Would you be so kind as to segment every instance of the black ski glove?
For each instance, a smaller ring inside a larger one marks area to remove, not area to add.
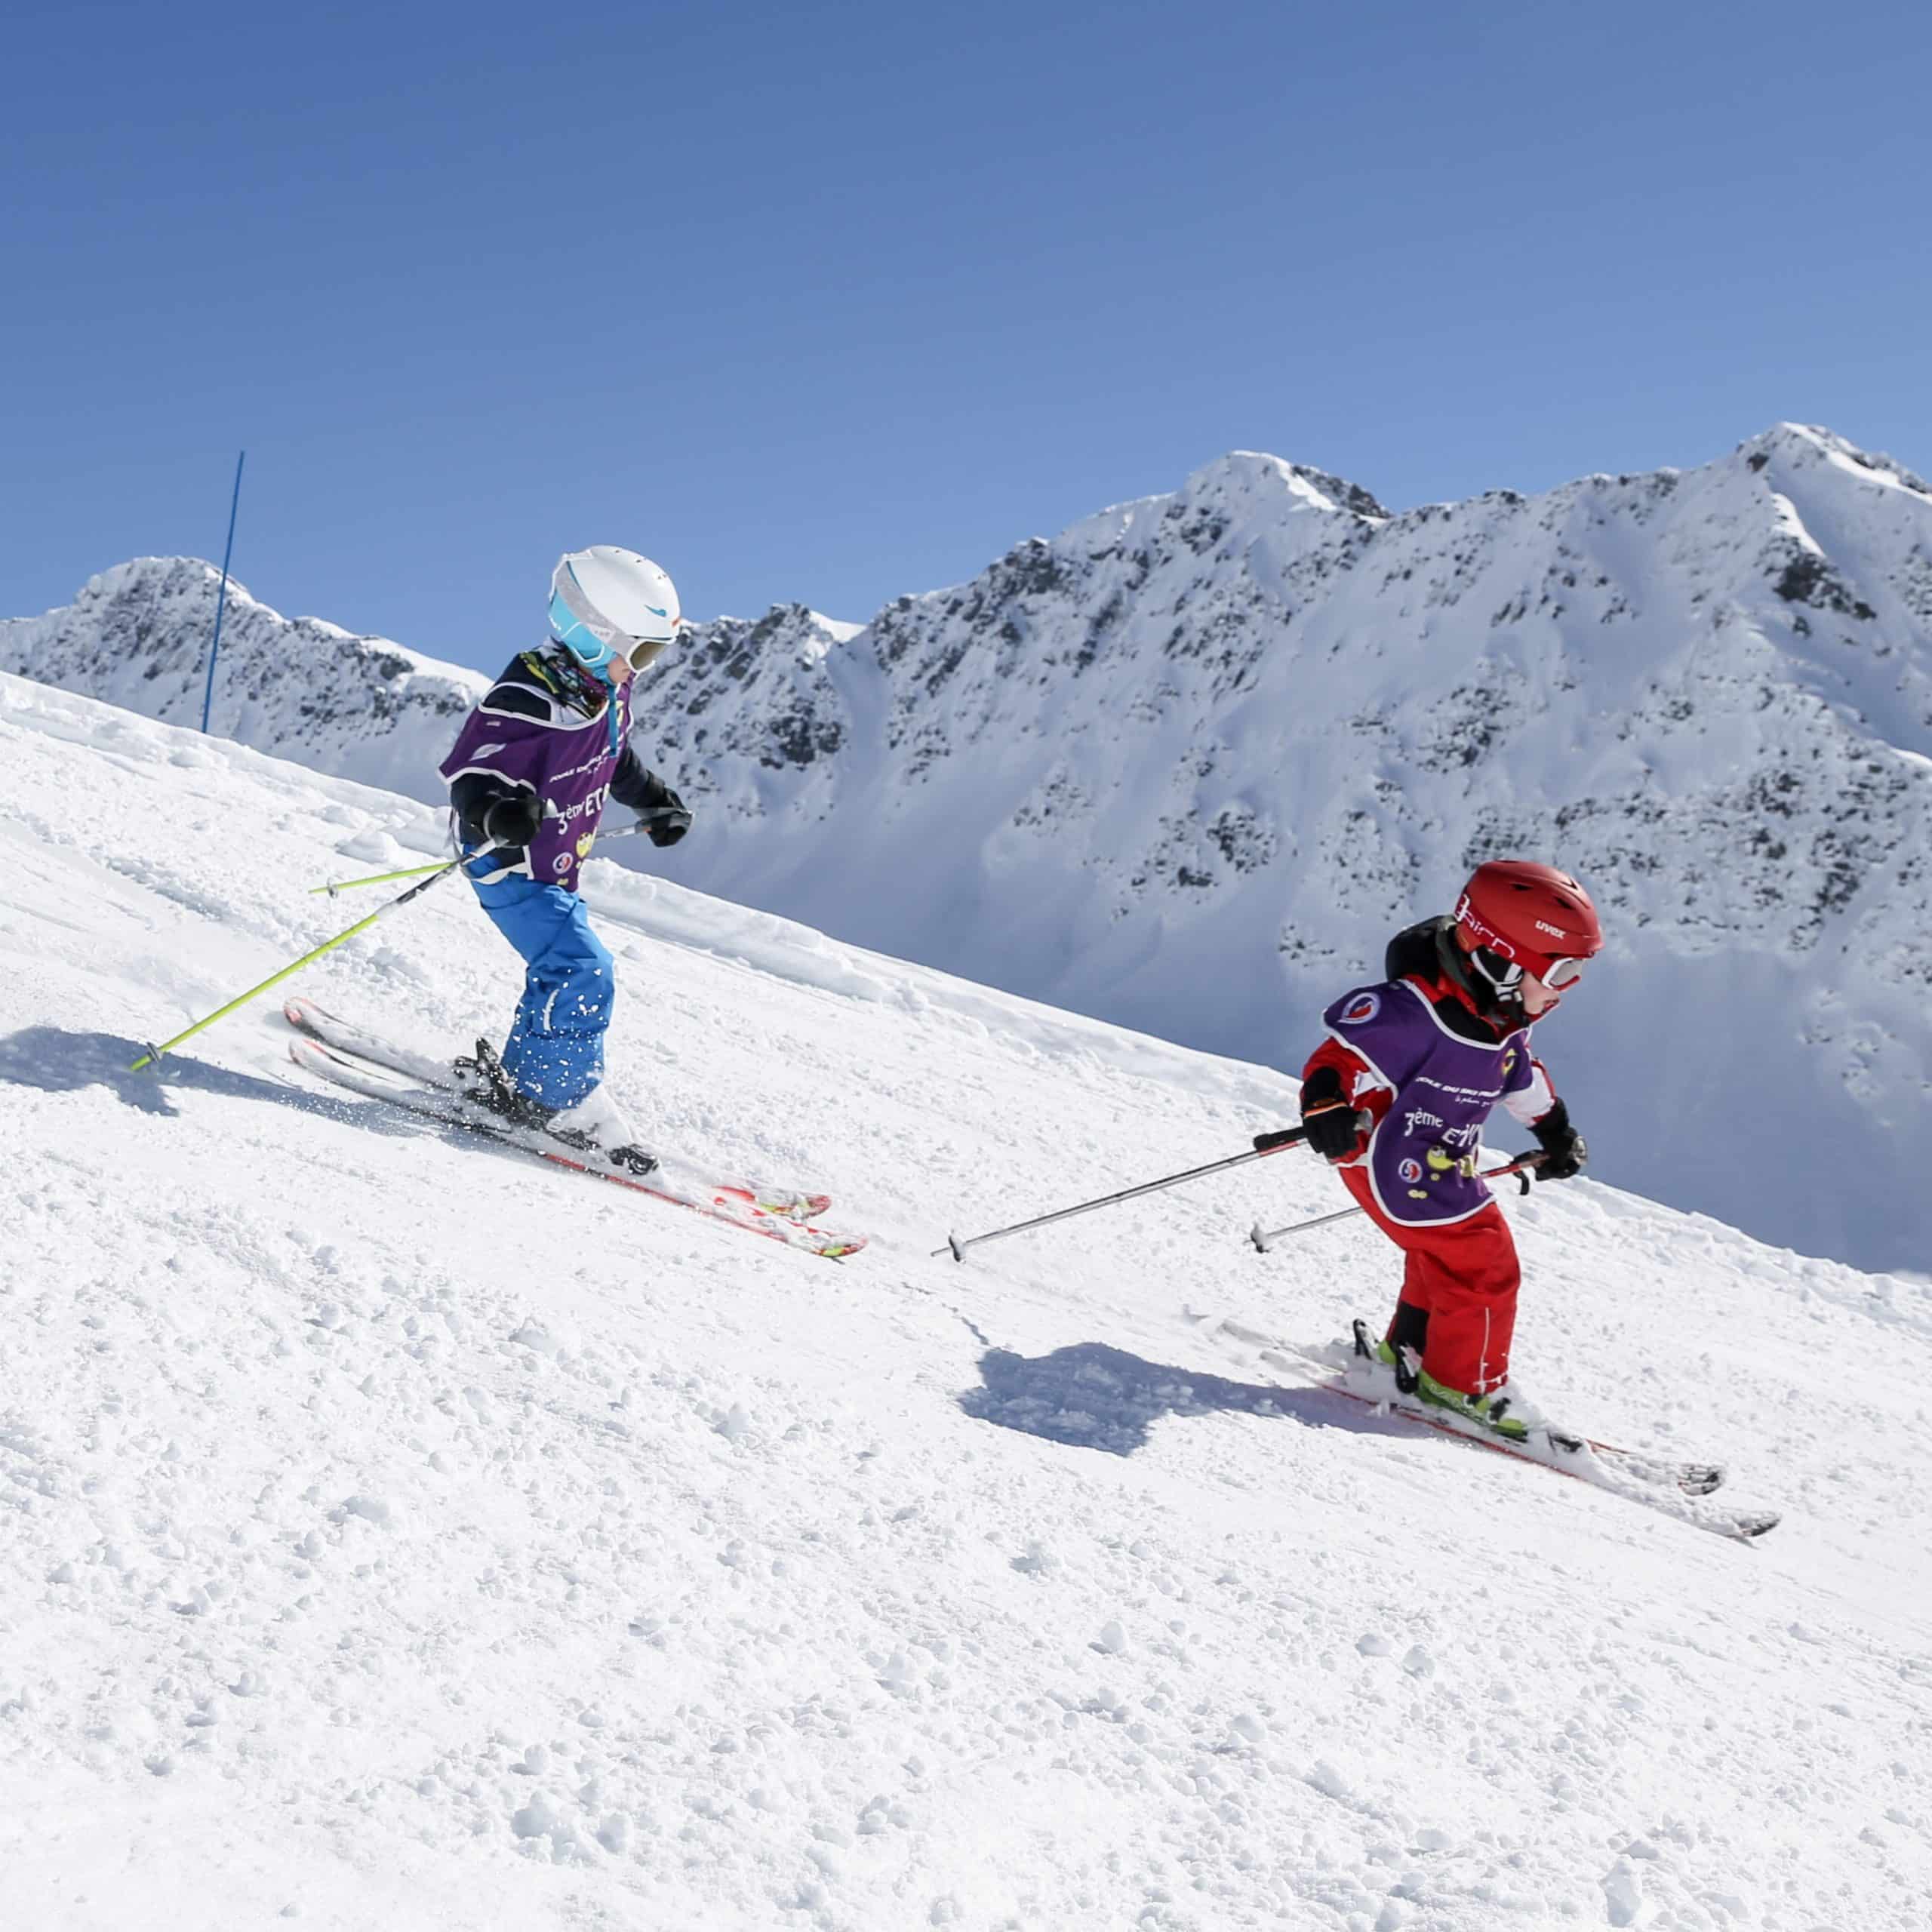
[[[541,823],[541,810],[535,796],[526,792],[499,797],[490,802],[482,812],[481,825],[485,841],[499,848],[521,850],[527,848],[535,838]]]
[[[1585,1139],[1571,1124],[1565,1104],[1559,1099],[1543,1119],[1534,1124],[1531,1130],[1544,1151],[1544,1158],[1534,1171],[1539,1180],[1550,1181],[1574,1177],[1582,1172],[1587,1163],[1588,1151]]]
[[[1306,1143],[1324,1158],[1332,1161],[1346,1161],[1356,1153],[1360,1130],[1358,1115],[1343,1102],[1318,1106],[1303,1115]]]
[[[1339,1072],[1334,1066],[1321,1066],[1303,1084],[1300,1097],[1306,1143],[1324,1158],[1334,1162],[1348,1159],[1356,1153],[1361,1126],[1360,1117],[1345,1097]]]
[[[649,804],[640,811],[640,818],[653,844],[661,848],[675,845],[690,829],[693,816],[678,793],[658,780],[653,780],[654,795]]]

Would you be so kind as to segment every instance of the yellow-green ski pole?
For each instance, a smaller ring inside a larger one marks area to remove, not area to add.
[[[429,865],[395,871],[356,879],[325,882],[308,889],[312,895],[325,894],[332,897],[343,891],[407,878],[420,877],[438,869],[442,861]]]
[[[344,891],[403,879],[419,877],[437,869],[435,863],[414,868],[401,869],[356,879],[325,882],[308,889],[312,896],[325,894],[332,897]],[[648,821],[662,814],[663,808],[652,808],[640,814],[638,822],[598,834],[598,842],[632,835],[648,829]]]
[[[429,875],[340,934],[315,948],[160,1045],[150,1047],[129,1069],[131,1072],[155,1065],[168,1051],[200,1032],[406,904],[467,861],[458,858],[436,866]]]

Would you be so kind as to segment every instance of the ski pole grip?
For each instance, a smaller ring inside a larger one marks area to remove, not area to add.
[[[1306,1127],[1299,1128],[1274,1131],[1255,1135],[1253,1139],[1253,1148],[1257,1153],[1266,1154],[1299,1143],[1306,1138]]]

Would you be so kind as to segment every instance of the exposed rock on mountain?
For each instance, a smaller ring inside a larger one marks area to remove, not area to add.
[[[1824,430],[1781,424],[1700,469],[1587,478],[1536,497],[1506,491],[1392,515],[1362,488],[1268,456],[1237,452],[1206,465],[1175,493],[1121,506],[1014,549],[965,586],[896,601],[857,631],[795,606],[708,625],[652,675],[652,752],[703,810],[697,832],[662,866],[687,881],[1011,989],[1216,1049],[1286,1063],[1306,1051],[1326,1000],[1378,963],[1394,926],[1446,904],[1470,864],[1501,853],[1559,860],[1590,884],[1614,935],[1609,952],[1543,1035],[1552,1069],[1617,1179],[1795,1245],[1887,1266],[1926,1262],[1911,1168],[1932,1118],[1932,491],[1909,471]],[[424,795],[474,675],[306,620],[291,626],[242,596],[217,726],[269,749]],[[96,578],[69,611],[0,626],[0,665],[177,720],[194,716],[214,575],[200,564],[146,561]]]

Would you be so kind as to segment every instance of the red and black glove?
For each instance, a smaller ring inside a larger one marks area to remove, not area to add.
[[[1339,1070],[1331,1066],[1321,1066],[1303,1083],[1300,1097],[1306,1143],[1331,1163],[1350,1159],[1358,1153],[1362,1119],[1346,1097]]]
[[[1571,1124],[1564,1103],[1559,1099],[1541,1120],[1533,1124],[1531,1131],[1544,1151],[1544,1157],[1534,1170],[1539,1180],[1550,1181],[1574,1177],[1582,1172],[1587,1163],[1588,1148],[1583,1137]]]

